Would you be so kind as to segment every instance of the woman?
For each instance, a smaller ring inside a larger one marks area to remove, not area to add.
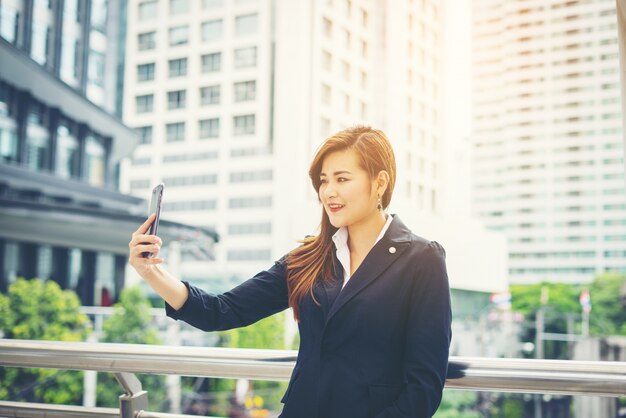
[[[224,330],[248,325],[291,306],[299,326],[300,344],[297,361],[287,390],[283,398],[282,418],[361,418],[432,417],[439,405],[446,375],[451,334],[451,313],[444,250],[439,244],[414,235],[397,215],[386,215],[395,183],[395,158],[391,145],[383,132],[366,127],[357,127],[342,131],[327,139],[319,149],[310,167],[309,175],[323,207],[320,234],[303,240],[299,246],[281,258],[271,267],[224,294],[214,295],[174,278],[158,265],[164,261],[157,256],[162,241],[157,237],[145,235],[153,215],[134,233],[130,245],[130,264],[166,302],[167,315],[207,331]],[[153,259],[140,258],[144,251],[156,253]]]

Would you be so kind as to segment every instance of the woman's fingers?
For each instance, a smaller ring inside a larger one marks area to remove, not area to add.
[[[162,241],[158,236],[154,235],[134,235],[129,244],[130,249],[131,248],[137,245],[151,244],[155,244],[162,245]]]
[[[157,214],[153,213],[147,219],[133,234],[133,235],[140,234],[145,234],[154,220]]]

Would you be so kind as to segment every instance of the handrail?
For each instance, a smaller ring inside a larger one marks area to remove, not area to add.
[[[271,380],[289,380],[298,352],[291,350],[235,349],[121,344],[20,340],[0,339],[0,366],[57,368],[61,369],[163,374],[228,378],[241,378]],[[626,362],[574,361],[457,357],[451,357],[446,384],[448,388],[506,392],[603,396],[614,397],[626,395]]]

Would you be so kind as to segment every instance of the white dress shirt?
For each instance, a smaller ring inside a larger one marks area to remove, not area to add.
[[[349,236],[347,227],[344,226],[338,229],[332,237],[334,244],[335,244],[337,257],[343,267],[344,273],[344,279],[342,289],[346,284],[350,277],[350,267],[351,263],[350,250],[348,246],[348,238]],[[383,237],[393,219],[393,215],[386,215],[387,219],[385,224],[375,241],[374,245]]]

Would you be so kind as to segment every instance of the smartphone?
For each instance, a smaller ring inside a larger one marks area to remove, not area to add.
[[[155,219],[148,229],[147,233],[149,235],[156,235],[157,233],[160,216],[162,199],[164,188],[164,184],[160,182],[152,191],[152,193],[148,215],[151,215],[152,213],[156,213]],[[151,258],[155,255],[151,252],[143,252],[142,257],[147,258]]]

